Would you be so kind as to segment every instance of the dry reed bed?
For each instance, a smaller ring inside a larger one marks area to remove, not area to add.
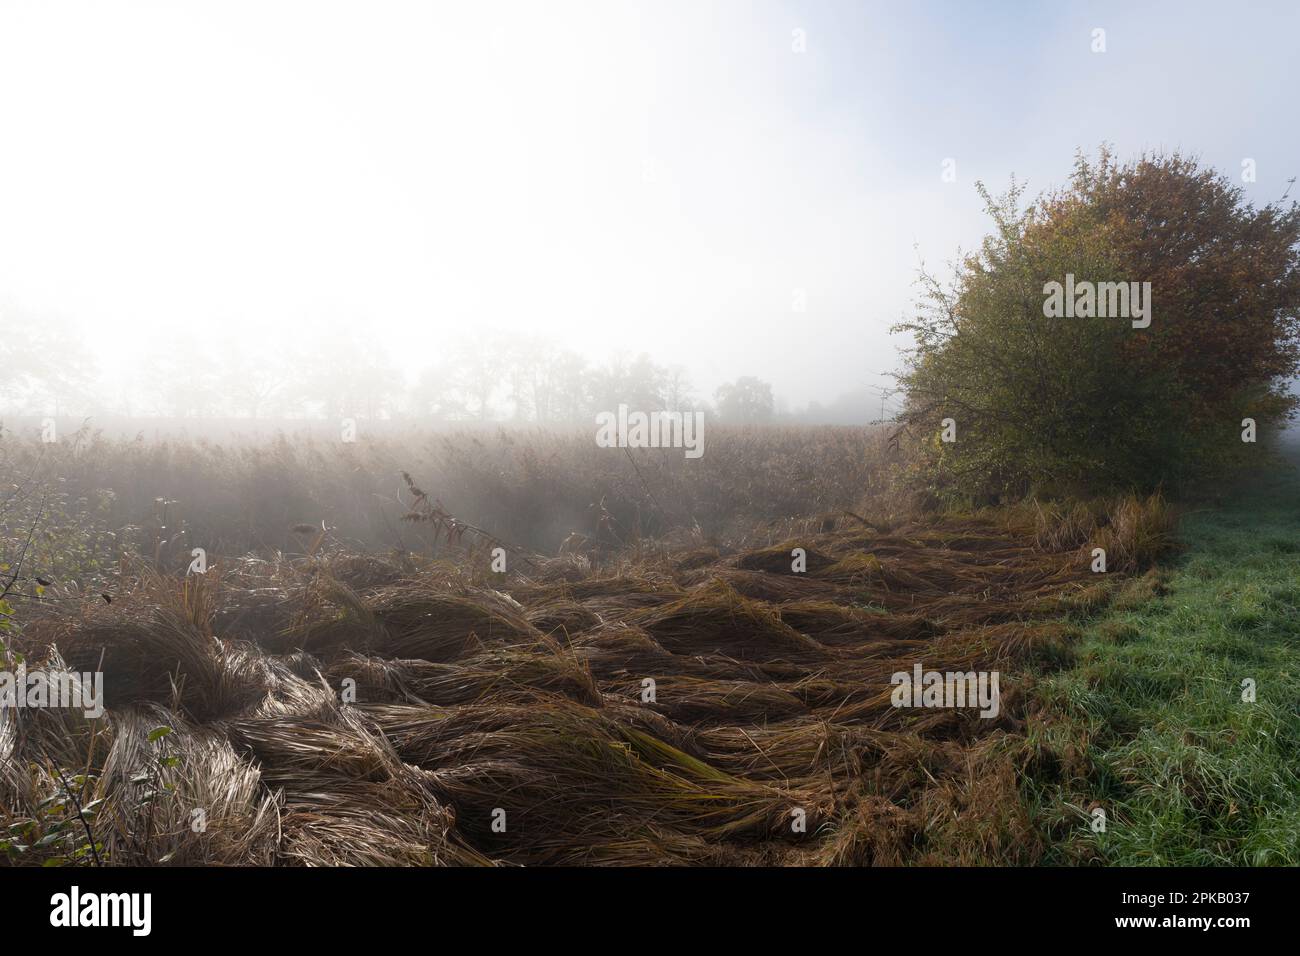
[[[111,863],[294,864],[864,864],[1034,862],[1043,847],[1019,796],[1017,779],[1029,761],[1049,759],[1025,739],[1026,696],[1012,674],[1069,643],[1061,614],[1099,605],[1116,579],[1089,570],[1091,541],[1103,537],[1131,570],[1150,560],[1168,535],[1168,515],[1154,500],[1110,516],[1022,512],[920,521],[885,532],[854,518],[822,519],[812,533],[768,548],[729,554],[698,546],[629,557],[598,571],[564,556],[507,578],[438,562],[403,568],[374,557],[334,555],[303,562],[221,561],[204,578],[140,575],[115,598],[35,621],[22,636],[27,659],[104,672],[108,718],[94,723],[67,711],[10,711],[0,732],[0,803],[12,820],[34,819],[40,801],[59,789],[59,771],[90,774],[81,802],[99,800],[92,827]],[[927,670],[1002,670],[1001,712],[982,720],[973,709],[895,709],[889,676],[919,663]],[[806,548],[808,572],[792,574],[790,549]]]

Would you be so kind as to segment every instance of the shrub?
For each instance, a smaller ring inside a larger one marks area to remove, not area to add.
[[[1297,309],[1300,305],[1300,208],[1275,203],[1256,210],[1224,177],[1179,154],[1151,156],[1120,166],[1104,148],[1097,163],[1078,157],[1071,185],[1020,210],[1021,191],[1014,183],[1005,197],[994,199],[979,186],[996,227],[978,252],[962,259],[949,286],[922,269],[923,298],[917,317],[899,327],[916,337],[904,378],[909,398],[902,419],[915,447],[913,479],[931,494],[989,500],[1031,493],[1090,495],[1180,487],[1240,465],[1259,447],[1239,440],[1242,418],[1255,418],[1262,430],[1286,420],[1296,403],[1281,381],[1297,369]],[[1151,326],[1137,329],[1127,317],[1049,318],[1044,311],[1048,282],[1064,283],[1067,273],[1078,282],[1150,282]],[[940,442],[941,422],[949,417],[956,423],[957,441]]]

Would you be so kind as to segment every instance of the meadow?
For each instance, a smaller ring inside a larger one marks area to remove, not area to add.
[[[924,508],[896,482],[900,463],[884,429],[756,427],[712,430],[703,459],[686,460],[678,449],[602,449],[584,432],[502,428],[394,434],[348,444],[312,436],[255,442],[113,440],[82,431],[51,446],[19,434],[4,438],[7,665],[103,673],[106,721],[70,709],[6,710],[0,782],[8,861],[21,864],[610,864],[823,865],[1086,862],[1097,857],[1077,791],[1093,772],[1070,715],[1043,693],[1044,680],[1068,681],[1086,625],[1111,604],[1145,594],[1150,566],[1169,548],[1175,516],[1160,496],[958,509]],[[991,719],[974,709],[893,707],[894,674],[925,671],[1001,674],[1001,703]],[[1107,550],[1107,572],[1095,570],[1094,547]],[[193,548],[205,551],[203,574],[192,570]]]
[[[1178,557],[1134,583],[1132,591],[1082,628],[1068,667],[1042,674],[1036,690],[1049,717],[1030,733],[1082,757],[1074,779],[1062,774],[1038,779],[1034,800],[1051,807],[1088,801],[1107,808],[1112,825],[1101,833],[1065,826],[1051,859],[1086,859],[1111,865],[1234,866],[1300,865],[1300,600],[1300,478],[1296,470],[1300,449],[1290,446],[1283,462],[1188,510],[1180,525]]]

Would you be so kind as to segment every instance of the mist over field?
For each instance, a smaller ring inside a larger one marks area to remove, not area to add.
[[[870,912],[946,934],[936,895],[1022,929],[1243,928],[1285,896],[1249,900],[1258,870],[1300,864],[1300,437],[1300,169],[1294,3],[422,2],[0,1],[0,872],[25,867],[14,919],[152,933],[151,916],[211,929],[209,868],[303,939],[347,923],[453,914],[469,896],[505,902],[483,924],[535,925],[512,908],[518,895],[623,914],[648,898],[613,879],[589,896],[579,867],[897,867],[889,883],[862,875]],[[409,884],[407,867],[562,868],[513,895],[503,881]],[[303,882],[300,867],[368,868],[342,891]],[[929,867],[1002,867],[997,881],[964,871],[940,888]],[[1131,872],[1160,867],[1154,903]],[[762,898],[806,902],[773,882]]]
[[[940,266],[987,231],[976,181],[1000,192],[1014,175],[1035,194],[1066,179],[1075,151],[1111,142],[1119,156],[1181,147],[1228,173],[1257,205],[1283,195],[1300,147],[1293,124],[1254,121],[1291,112],[1290,38],[1300,16],[1291,4],[1252,4],[1227,17],[1213,4],[995,6],[816,3],[633,4],[391,3],[363,14],[351,3],[3,3],[0,16],[0,316],[7,350],[34,350],[49,361],[24,388],[36,359],[7,358],[3,408],[48,414],[305,415],[327,398],[300,380],[334,376],[342,363],[358,378],[358,409],[431,414],[417,387],[468,372],[460,341],[478,363],[504,346],[540,358],[538,341],[592,368],[641,356],[680,373],[697,401],[746,374],[771,383],[777,409],[817,421],[858,424],[880,415],[878,387],[893,387],[905,338],[888,330],[913,309],[917,265]],[[492,416],[518,415],[503,383]],[[924,69],[912,68],[918,44],[932,50]],[[1093,52],[1093,30],[1105,29],[1106,51]]]

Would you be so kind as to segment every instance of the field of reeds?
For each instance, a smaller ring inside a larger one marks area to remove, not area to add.
[[[106,715],[99,721],[67,709],[6,710],[0,741],[0,803],[9,862],[80,864],[777,864],[1038,863],[1053,834],[1026,800],[1025,778],[1079,774],[1080,756],[1033,733],[1032,674],[1069,658],[1075,618],[1097,609],[1166,547],[1172,519],[1159,497],[1064,507],[1028,505],[964,514],[917,513],[888,491],[885,436],[859,429],[747,430],[712,436],[705,459],[684,462],[678,453],[596,449],[574,437],[496,432],[334,447],[281,441],[269,447],[114,443],[83,434],[54,449],[8,443],[5,553],[17,555],[5,665],[103,673]],[[972,708],[895,708],[890,677],[920,664],[927,671],[1001,673],[1001,707],[992,719]],[[208,551],[206,573],[186,573],[191,545]],[[1091,568],[1096,546],[1111,555],[1107,574]]]
[[[691,461],[674,449],[602,449],[593,443],[591,429],[468,427],[444,430],[365,426],[355,444],[340,442],[338,431],[309,427],[272,434],[211,428],[191,437],[139,434],[123,440],[86,428],[68,431],[58,444],[41,444],[37,423],[18,421],[0,427],[0,484],[18,490],[0,525],[12,550],[26,512],[34,513],[48,493],[44,528],[67,525],[96,534],[96,551],[111,558],[124,551],[156,557],[166,569],[184,568],[195,545],[219,554],[302,553],[324,522],[331,540],[354,550],[426,550],[427,540],[401,521],[414,502],[401,476],[407,472],[450,512],[518,547],[550,554],[565,546],[609,551],[685,529],[718,540],[740,540],[777,519],[834,511],[868,500],[887,510],[896,506],[891,495],[887,429],[872,427],[711,427],[707,455]],[[55,549],[50,558],[66,558],[69,549]]]

